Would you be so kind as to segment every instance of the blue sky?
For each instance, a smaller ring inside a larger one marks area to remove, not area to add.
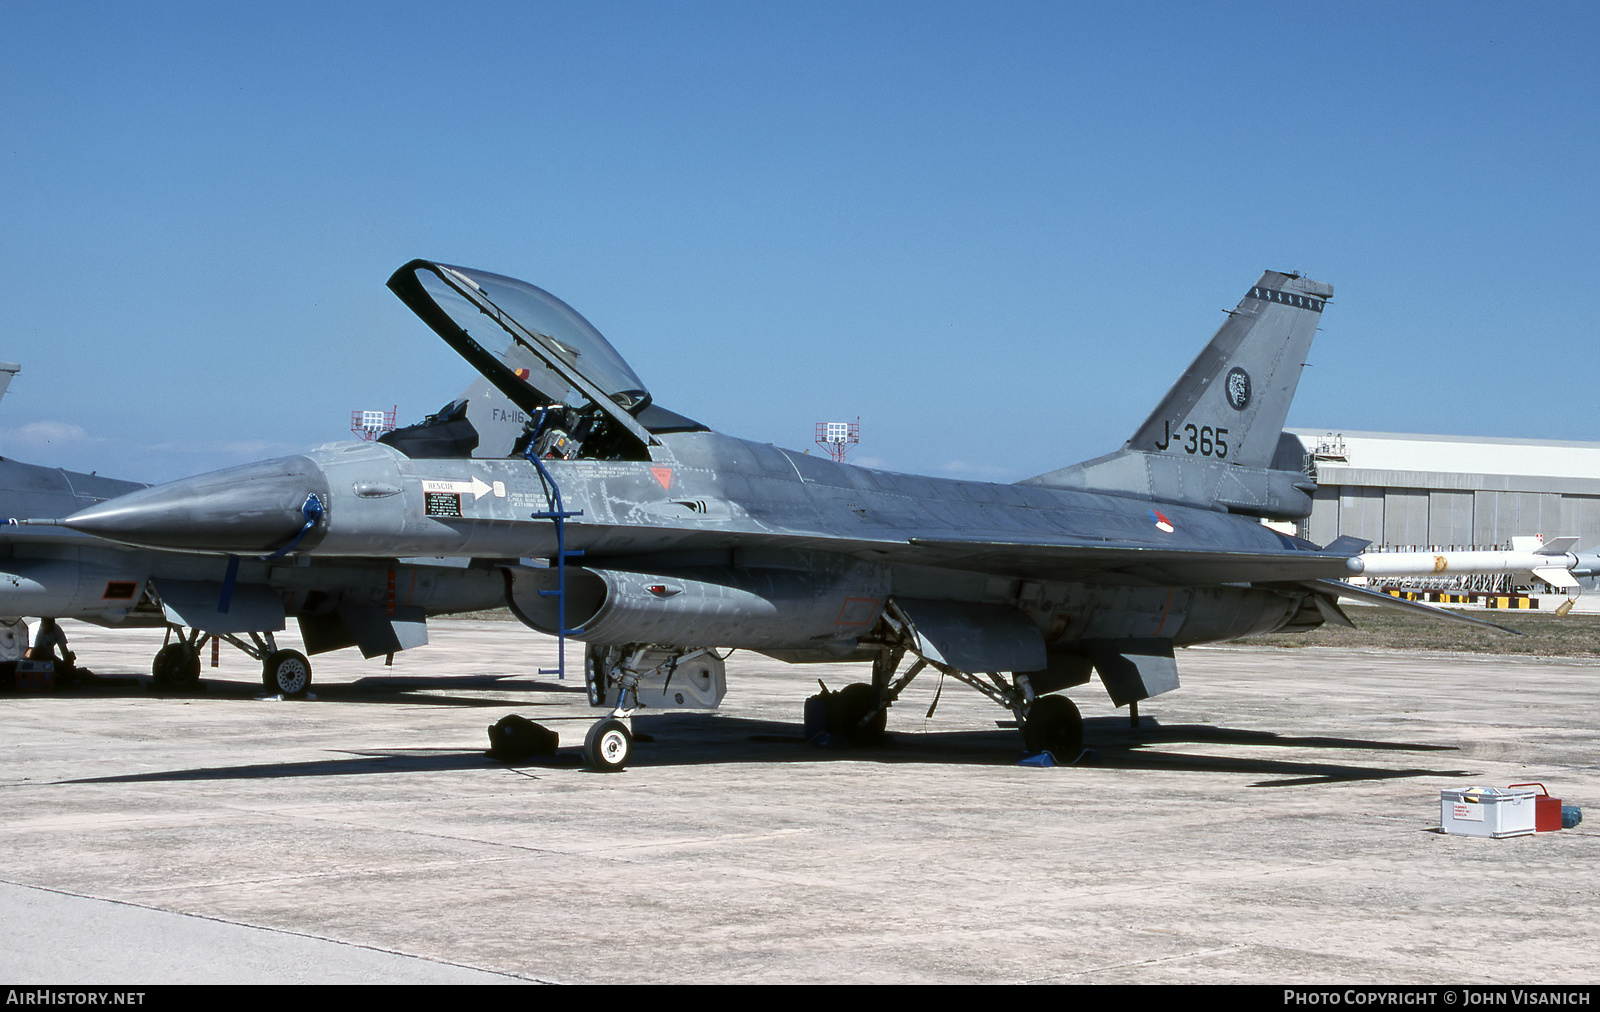
[[[862,418],[857,462],[923,473],[1014,480],[1119,447],[1264,268],[1301,271],[1336,286],[1290,425],[1600,441],[1600,416],[1588,377],[1598,374],[1597,7],[1577,4],[332,3],[222,4],[21,3],[0,1],[0,357],[24,363],[0,410],[0,454],[156,481],[347,438],[351,409],[397,406],[415,421],[464,389],[472,374],[383,287],[392,270],[417,255],[523,277],[564,297],[614,342],[664,405],[734,434],[805,448],[816,420]]]

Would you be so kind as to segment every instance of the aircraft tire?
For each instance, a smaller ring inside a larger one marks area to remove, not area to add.
[[[1051,695],[1037,698],[1029,709],[1023,728],[1025,748],[1031,753],[1049,751],[1059,762],[1070,763],[1076,760],[1083,751],[1083,723],[1081,715],[1075,704],[1067,696]]]
[[[887,708],[877,707],[875,689],[868,683],[851,683],[828,697],[828,721],[830,733],[842,736],[853,746],[867,746],[880,743],[885,733],[887,718]],[[877,711],[863,727],[862,722],[875,707]]]
[[[613,718],[606,718],[594,724],[586,735],[583,751],[584,759],[589,768],[598,772],[619,772],[625,768],[631,756],[633,737],[624,722]]]
[[[295,650],[279,650],[268,654],[263,666],[263,685],[268,693],[279,694],[289,698],[299,698],[305,694],[311,683],[312,672],[310,663],[304,655]]]
[[[200,677],[200,659],[198,651],[186,642],[170,643],[159,650],[152,663],[152,674],[157,685],[175,688],[188,688],[198,684]]]

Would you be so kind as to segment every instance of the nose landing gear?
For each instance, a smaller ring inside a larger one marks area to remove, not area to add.
[[[596,772],[617,772],[623,770],[632,754],[633,736],[624,722],[615,718],[606,718],[594,724],[586,735],[583,751],[586,764]]]

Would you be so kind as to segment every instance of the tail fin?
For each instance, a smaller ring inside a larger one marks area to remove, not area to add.
[[[1266,271],[1121,451],[1034,478],[1023,484],[1140,494],[1165,501],[1220,507],[1255,515],[1291,518],[1309,513],[1311,480],[1289,469],[1299,462],[1275,461],[1284,423],[1331,286],[1295,275]]]
[[[1209,343],[1130,440],[1125,447],[1213,459],[1248,467],[1269,467],[1326,300],[1333,294],[1331,286],[1292,275],[1268,271],[1240,302]]]
[[[0,362],[0,399],[3,397],[12,379],[19,373],[21,368],[20,364],[8,362]]]
[[[513,455],[516,443],[524,433],[528,415],[485,378],[479,376],[456,398],[419,423],[398,428],[382,435],[378,440],[414,457],[501,459]]]

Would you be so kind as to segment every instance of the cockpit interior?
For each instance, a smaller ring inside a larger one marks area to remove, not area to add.
[[[557,459],[649,460],[649,446],[665,433],[705,430],[705,426],[655,405],[647,388],[620,354],[585,318],[559,298],[527,282],[484,271],[414,259],[394,273],[387,286],[477,371],[526,418],[509,455]],[[422,422],[389,432],[379,439],[412,457],[468,457],[479,447],[480,435],[470,416],[471,406],[465,397],[448,404]]]

